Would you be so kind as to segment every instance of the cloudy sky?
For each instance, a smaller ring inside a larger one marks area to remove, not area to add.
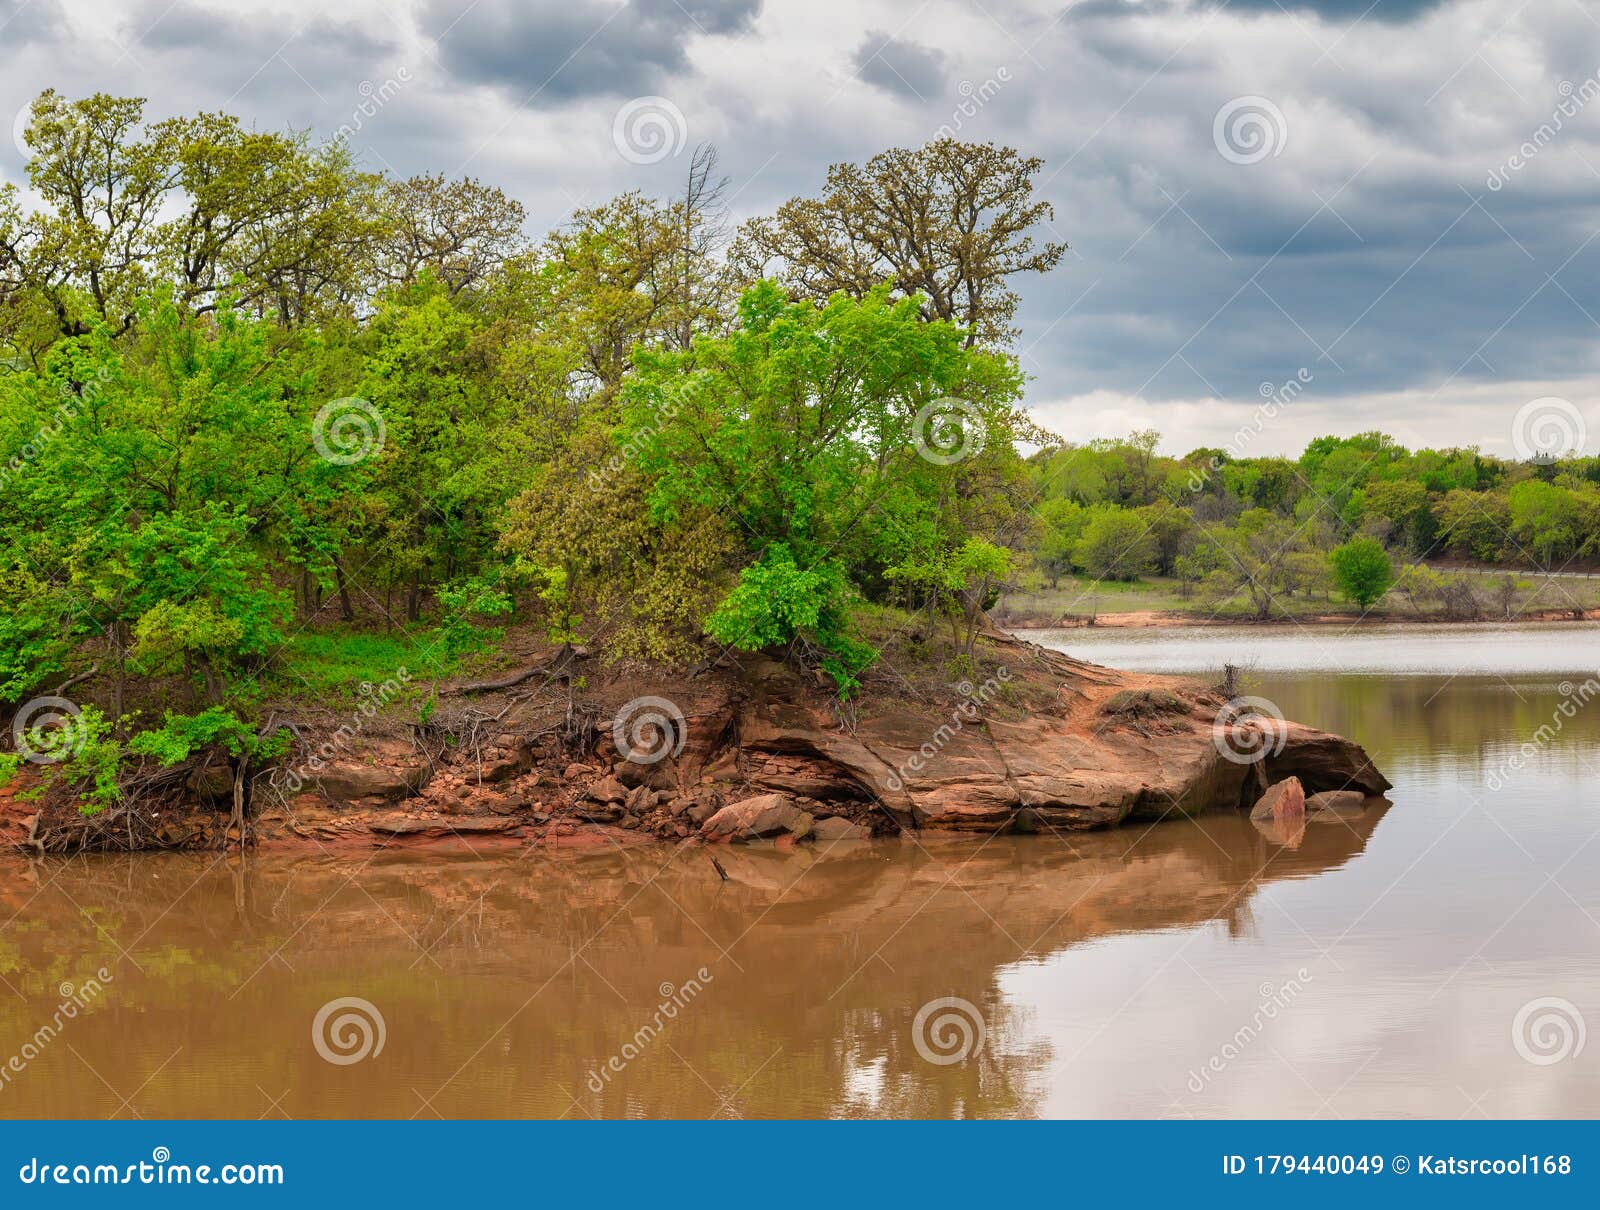
[[[534,234],[560,223],[570,210],[624,189],[671,190],[701,140],[720,148],[740,217],[819,186],[828,163],[929,140],[943,127],[1044,157],[1041,185],[1072,252],[1051,275],[1025,283],[1021,348],[1039,418],[1073,440],[1156,426],[1171,451],[1227,443],[1273,389],[1294,378],[1310,384],[1268,422],[1250,452],[1297,450],[1309,436],[1381,427],[1410,444],[1471,444],[1509,454],[1514,415],[1536,397],[1566,398],[1585,419],[1588,451],[1600,444],[1600,238],[1600,15],[1589,0],[612,0],[349,0],[334,17],[325,3],[0,0],[0,110],[17,115],[40,88],[146,95],[151,116],[225,107],[262,126],[353,127],[352,142],[374,168],[478,175],[525,201]],[[14,139],[0,140],[0,175],[21,183],[23,157]]]

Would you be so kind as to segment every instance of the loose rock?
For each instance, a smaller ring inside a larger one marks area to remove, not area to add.
[[[708,818],[702,826],[702,834],[709,839],[745,840],[784,835],[799,839],[811,834],[814,822],[812,815],[797,807],[788,795],[772,793],[729,804]]]

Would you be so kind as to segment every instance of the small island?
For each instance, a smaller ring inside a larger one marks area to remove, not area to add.
[[[519,204],[485,182],[364,172],[341,143],[250,130],[228,115],[150,122],[137,99],[42,94],[26,127],[37,202],[0,193],[6,430],[27,435],[6,466],[0,690],[12,713],[0,815],[9,843],[36,852],[419,840],[720,839],[1082,829],[1251,804],[1272,780],[1295,775],[1315,790],[1387,788],[1358,746],[1236,709],[1237,691],[1114,673],[1009,638],[989,613],[1021,581],[1059,574],[1062,527],[1085,521],[1072,547],[1090,574],[1119,577],[1186,543],[1171,519],[1103,503],[1068,508],[1071,456],[1029,417],[1015,339],[1015,276],[1055,269],[1066,247],[1033,234],[1054,212],[1034,191],[1040,159],[952,137],[833,169],[826,190],[728,230],[715,149],[699,149],[679,197],[618,196],[528,243]],[[1229,748],[1249,728],[1260,751],[1247,760]]]

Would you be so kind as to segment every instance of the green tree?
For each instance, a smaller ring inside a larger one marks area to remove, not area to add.
[[[1572,492],[1556,484],[1530,479],[1512,486],[1507,498],[1511,536],[1541,567],[1550,568],[1558,558],[1571,554],[1578,544],[1577,523],[1579,512],[1578,502]]]
[[[1365,611],[1386,593],[1395,580],[1394,566],[1381,542],[1368,536],[1359,536],[1331,550],[1329,559],[1339,590]]]
[[[1317,546],[1306,527],[1264,509],[1250,509],[1240,514],[1233,526],[1214,525],[1205,531],[1196,552],[1196,563],[1207,568],[1204,583],[1208,595],[1218,605],[1242,590],[1249,601],[1255,617],[1267,619],[1300,579],[1298,557]]]
[[[1197,527],[1191,514],[1166,500],[1160,500],[1135,510],[1135,515],[1145,527],[1154,545],[1154,569],[1164,575],[1172,575],[1176,560],[1192,548]]]
[[[805,639],[849,667],[858,655],[843,640],[845,599],[874,569],[861,553],[899,547],[907,556],[928,563],[972,536],[952,522],[962,511],[942,506],[989,466],[1017,463],[1013,441],[1030,426],[1014,405],[1021,383],[1011,360],[966,347],[960,332],[948,323],[922,321],[916,299],[891,301],[883,288],[860,300],[837,294],[824,308],[788,302],[774,283],[762,283],[742,296],[739,326],[727,337],[701,336],[687,352],[638,350],[618,439],[650,481],[649,497],[654,516],[668,520],[691,508],[728,516],[754,562],[740,573],[741,587],[715,615],[714,636],[729,643],[737,616],[752,620],[751,641],[771,646],[774,634]],[[755,585],[809,585],[825,601],[814,625],[786,606],[758,614]],[[896,535],[894,542],[853,543],[858,525]]]
[[[1052,588],[1056,587],[1061,577],[1070,574],[1074,567],[1074,551],[1089,520],[1088,510],[1074,501],[1065,499],[1053,499],[1045,502],[1038,510],[1040,534],[1036,553],[1036,557]]]
[[[773,217],[753,220],[742,229],[733,254],[748,279],[777,276],[795,297],[823,300],[840,290],[861,300],[886,284],[916,299],[925,318],[947,321],[965,330],[967,344],[1004,345],[1014,336],[1013,320],[1019,301],[1009,279],[1020,273],[1044,273],[1056,265],[1066,250],[1065,242],[1036,242],[1035,231],[1055,216],[1049,203],[1034,196],[1034,182],[1043,161],[993,144],[971,144],[944,137],[917,149],[894,149],[875,156],[866,165],[837,164],[829,168],[825,192],[818,198],[796,198],[782,205]]]
[[[931,609],[945,613],[950,622],[952,642],[970,662],[980,623],[1011,569],[1011,552],[983,539],[971,538],[931,562],[911,562],[888,569],[887,576],[911,585],[925,596]]]
[[[1094,512],[1074,550],[1074,561],[1089,575],[1097,579],[1134,580],[1154,569],[1158,552],[1157,540],[1144,520],[1135,512],[1117,508],[1105,508]]]
[[[1482,562],[1493,562],[1501,559],[1508,544],[1511,520],[1509,503],[1505,491],[1479,491],[1458,488],[1448,491],[1437,507],[1440,540],[1454,553]]]

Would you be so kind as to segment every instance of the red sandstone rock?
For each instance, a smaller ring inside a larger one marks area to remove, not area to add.
[[[1337,790],[1317,793],[1307,797],[1306,808],[1308,814],[1331,812],[1340,813],[1362,808],[1368,795],[1358,790]]]
[[[534,824],[542,813],[554,817],[545,835],[622,835],[639,841],[695,823],[707,839],[809,832],[813,815],[793,798],[853,817],[870,808],[918,830],[983,832],[1088,829],[1213,809],[1236,810],[1254,800],[1259,770],[1274,784],[1293,777],[1318,807],[1312,817],[1334,819],[1356,799],[1390,786],[1356,743],[1290,722],[1275,729],[1273,748],[1256,768],[1235,760],[1214,732],[1220,700],[1195,682],[1102,669],[1021,641],[987,636],[979,652],[985,668],[1007,671],[1008,691],[910,708],[864,695],[844,724],[836,700],[812,681],[771,660],[734,661],[692,681],[638,676],[615,685],[596,675],[595,695],[609,718],[625,698],[656,694],[674,702],[689,720],[682,752],[641,776],[604,771],[558,730],[571,702],[515,703],[484,743],[485,764],[503,754],[528,752],[531,771],[493,787],[479,786],[477,756],[435,750],[431,761],[410,738],[363,734],[281,803],[256,799],[257,834],[262,841],[373,839],[367,807],[423,821],[393,835],[460,834],[446,805],[466,777],[473,790],[453,807],[507,826]],[[182,806],[174,826],[208,837],[219,814],[207,802]],[[1107,700],[1132,692],[1164,703],[1157,715],[1105,710]],[[13,844],[29,813],[6,803],[0,823]],[[530,794],[542,771],[564,776],[546,796]],[[604,827],[624,819],[624,808],[644,826],[627,830]],[[825,835],[854,825],[833,821],[817,830]],[[1351,790],[1324,807],[1321,794]],[[443,772],[430,789],[435,763]]]
[[[789,796],[779,793],[770,793],[727,805],[706,820],[701,829],[705,838],[716,840],[726,838],[737,841],[784,835],[799,839],[810,834],[814,821],[810,814],[799,809]]]
[[[1307,810],[1307,800],[1299,778],[1291,776],[1275,783],[1255,802],[1250,814],[1251,821],[1270,820],[1280,824],[1291,824],[1305,818]]]
[[[869,839],[871,834],[867,828],[840,817],[829,817],[816,820],[813,826],[813,837],[819,843],[830,843],[842,840],[862,840]]]

